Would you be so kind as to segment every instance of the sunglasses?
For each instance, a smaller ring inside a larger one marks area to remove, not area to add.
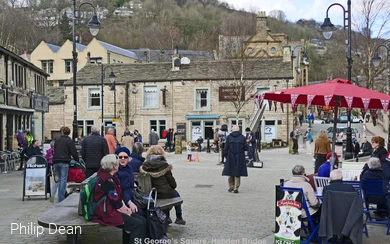
[[[119,159],[128,159],[130,157],[126,156],[118,156]]]

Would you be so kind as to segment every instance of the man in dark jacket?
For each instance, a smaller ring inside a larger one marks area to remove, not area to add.
[[[106,139],[98,134],[99,129],[97,126],[93,125],[91,129],[91,135],[84,139],[83,144],[81,151],[81,155],[86,165],[86,170],[85,177],[87,178],[89,177],[99,170],[100,166],[100,162],[103,157],[109,153],[108,145]]]
[[[369,168],[363,175],[363,177],[360,181],[367,180],[383,180],[383,171],[381,168],[381,163],[379,159],[377,158],[371,157],[373,158],[370,158],[367,164]],[[375,215],[380,218],[386,218],[387,214],[387,211],[382,211],[386,209],[387,209],[386,202],[386,198],[383,196],[370,196],[369,195],[368,200],[370,203],[377,204],[377,209],[382,209],[374,212]],[[364,192],[364,187],[363,190]]]
[[[371,155],[373,151],[372,146],[370,142],[368,142],[366,137],[364,137],[360,149],[361,152],[359,153],[359,157],[369,156]]]
[[[325,192],[328,191],[335,191],[352,192],[356,192],[355,188],[352,185],[343,183],[343,179],[342,172],[338,169],[334,170],[331,171],[329,178],[330,182],[331,183],[323,188],[323,194],[321,195],[325,196]]]
[[[37,140],[33,140],[31,145],[27,148],[26,154],[28,158],[32,158],[30,157],[37,155],[42,155],[42,153],[39,147],[39,142]]]
[[[229,176],[228,179],[229,187],[228,192],[238,193],[238,189],[240,185],[240,176],[248,176],[246,163],[245,158],[245,151],[248,151],[248,146],[245,138],[239,131],[239,127],[235,125],[232,129],[232,133],[227,137],[224,149],[224,153],[227,155],[223,170],[222,175]]]
[[[63,127],[61,131],[62,133],[61,137],[58,138],[55,143],[54,148],[53,162],[55,171],[59,176],[58,198],[58,202],[61,202],[65,197],[67,177],[68,177],[69,164],[72,156],[74,160],[79,161],[79,157],[73,140],[69,137],[70,131],[69,127]]]
[[[246,141],[248,145],[249,150],[248,151],[248,159],[251,161],[255,161],[256,159],[255,155],[256,145],[256,140],[255,133],[252,132],[248,126],[245,130],[246,132]]]
[[[129,164],[132,168],[134,172],[140,172],[140,170],[139,170],[145,160],[145,159],[142,155],[144,148],[143,149],[143,144],[139,142],[136,142],[133,146],[132,151],[131,155],[130,153],[131,160],[129,163]]]

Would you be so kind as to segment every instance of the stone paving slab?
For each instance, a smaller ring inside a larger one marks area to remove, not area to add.
[[[300,155],[289,155],[286,147],[277,149],[265,150],[259,155],[264,163],[264,168],[248,168],[249,177],[243,177],[238,194],[228,192],[227,177],[221,176],[222,167],[217,165],[218,161],[218,154],[212,153],[199,153],[200,162],[186,162],[186,154],[176,155],[172,153],[167,155],[168,162],[173,165],[173,174],[178,184],[178,190],[184,200],[183,207],[183,216],[187,223],[184,227],[171,223],[168,234],[174,243],[210,243],[238,243],[273,243],[274,213],[274,198],[275,186],[281,178],[290,178],[292,167],[296,164],[303,164],[308,171],[312,170],[312,155],[306,155],[303,148]],[[46,228],[45,233],[37,237],[35,233],[11,233],[11,223],[38,227],[37,218],[55,205],[51,201],[27,199],[23,202],[22,197],[23,181],[22,172],[16,171],[0,175],[0,205],[2,209],[0,216],[0,243],[66,243],[66,235],[50,234]],[[121,231],[114,227],[95,226],[83,228],[83,232],[79,239],[79,243],[121,243]],[[363,239],[365,243],[390,243],[390,236],[385,236],[385,226],[369,226],[370,237]],[[171,218],[175,221],[175,211],[171,210]]]

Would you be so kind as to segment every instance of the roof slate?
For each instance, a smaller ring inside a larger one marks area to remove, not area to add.
[[[111,52],[115,53],[138,60],[138,58],[136,54],[130,51],[113,45],[102,41],[97,41],[107,50]]]
[[[181,65],[180,71],[171,71],[172,65],[170,62],[162,63],[146,63],[124,64],[110,64],[116,76],[116,84],[124,84],[127,82],[157,82],[189,80],[215,80],[234,79],[234,74],[233,69],[236,73],[236,79],[239,79],[239,72],[240,62],[236,60],[232,61],[225,60],[223,61],[214,61],[192,62],[188,65]],[[284,79],[292,79],[291,62],[282,62],[282,58],[273,58],[271,59],[253,59],[244,61],[244,79],[249,80]],[[101,67],[95,64],[88,64],[77,73],[77,85],[100,85]],[[65,82],[64,86],[69,86],[73,85],[72,78]],[[104,82],[109,82],[108,76]]]
[[[53,44],[47,43],[46,43],[49,48],[55,53],[62,47]]]
[[[163,50],[135,49],[130,49],[128,50],[134,53],[135,53],[140,61],[155,62],[170,62],[173,54],[173,50]],[[181,50],[179,50],[178,53],[181,57],[185,57],[190,58],[191,62],[196,61],[203,61],[214,60],[213,56],[210,52],[206,51]]]
[[[87,46],[79,43],[76,43],[76,47],[79,51],[83,51],[86,47]]]

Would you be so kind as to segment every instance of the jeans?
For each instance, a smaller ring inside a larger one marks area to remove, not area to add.
[[[253,143],[252,146],[249,146],[248,155],[249,160],[254,160],[255,162],[255,146]]]
[[[176,206],[175,205],[176,217],[178,219],[182,219],[182,211],[181,204]],[[180,197],[180,195],[175,189],[175,192],[174,197]],[[169,210],[167,213],[167,217],[169,217]]]
[[[66,187],[68,174],[69,167],[69,163],[65,162],[61,162],[59,163],[55,163],[54,166],[55,170],[57,173],[59,177],[58,188],[58,202],[60,202],[64,200],[65,198]]]

